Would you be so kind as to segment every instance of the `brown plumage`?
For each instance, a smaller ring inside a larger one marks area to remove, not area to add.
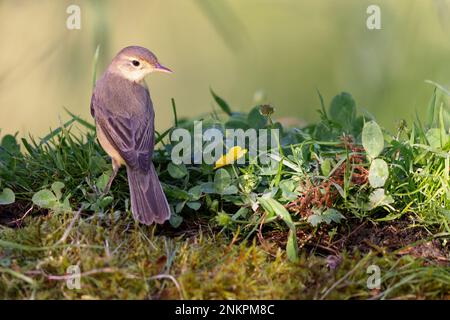
[[[98,139],[102,147],[112,157],[113,173],[104,192],[107,193],[121,165],[126,165],[130,190],[131,206],[133,217],[143,224],[162,223],[170,218],[170,209],[152,161],[154,145],[154,111],[149,92],[144,83],[144,77],[151,72],[171,72],[170,70],[160,65],[155,55],[145,48],[134,46],[125,48],[119,52],[103,75],[97,82],[91,100],[91,114],[95,118]]]

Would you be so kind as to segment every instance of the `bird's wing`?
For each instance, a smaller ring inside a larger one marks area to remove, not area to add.
[[[100,97],[94,93],[91,102],[91,109],[95,117],[96,122],[101,128],[106,137],[111,144],[119,153],[129,167],[136,168],[143,170],[149,170],[154,146],[154,130],[153,107],[147,90],[144,92],[139,92],[139,99],[130,98],[130,96],[125,95],[128,99],[123,100],[115,95],[115,99],[106,95],[100,95]],[[122,104],[127,102],[128,106],[119,105],[116,109],[117,104]]]

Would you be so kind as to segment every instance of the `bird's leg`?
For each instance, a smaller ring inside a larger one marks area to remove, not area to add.
[[[120,164],[116,162],[113,158],[112,161],[112,165],[113,171],[105,188],[102,194],[102,196],[105,196],[109,191],[111,187],[113,181],[117,174],[120,167]]]

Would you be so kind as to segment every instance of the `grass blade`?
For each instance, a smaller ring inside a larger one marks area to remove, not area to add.
[[[174,114],[174,122],[176,128],[178,125],[178,120],[177,115],[176,106],[174,98],[171,99],[171,100],[173,112]]]
[[[77,116],[71,112],[66,108],[64,108],[69,115],[76,121],[85,127],[90,130],[95,131],[95,125],[92,124],[83,119],[78,116]]]
[[[93,68],[92,75],[93,73],[92,80],[92,86],[94,89],[95,85],[97,76],[97,69],[99,57],[100,49],[100,45],[97,45],[97,47],[94,55],[93,64]]]
[[[231,109],[225,100],[220,97],[210,88],[210,91],[214,99],[219,106],[226,114],[231,115],[232,113]]]

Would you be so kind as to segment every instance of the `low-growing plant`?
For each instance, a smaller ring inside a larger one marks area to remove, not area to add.
[[[434,228],[439,232],[449,232],[449,201],[450,139],[443,105],[437,108],[439,99],[435,90],[431,104],[430,122],[424,126],[419,120],[409,129],[404,123],[394,136],[382,130],[375,120],[365,116],[358,116],[356,103],[350,94],[342,93],[334,97],[327,109],[321,95],[320,122],[301,128],[283,127],[274,116],[275,109],[271,106],[255,106],[249,113],[235,112],[226,101],[211,90],[214,99],[221,110],[195,119],[178,119],[174,100],[174,126],[158,136],[154,160],[173,213],[170,223],[174,229],[180,227],[185,219],[201,215],[226,231],[237,232],[248,238],[263,227],[286,230],[288,257],[294,261],[298,258],[296,235],[297,227],[325,228],[344,223],[350,219],[367,219],[378,221],[399,219],[407,213],[415,214],[418,223]],[[94,126],[71,113],[72,119],[39,141],[31,137],[17,142],[17,136],[6,135],[1,141],[0,166],[0,204],[9,204],[17,200],[32,202],[38,207],[50,210],[54,214],[78,209],[100,215],[128,210],[128,192],[124,170],[121,171],[109,195],[101,194],[111,172],[106,154],[99,147],[95,138]],[[280,134],[275,153],[270,154],[272,162],[263,164],[246,152],[245,146],[234,147],[217,156],[216,164],[174,164],[170,157],[174,144],[169,137],[175,128],[185,128],[193,133],[195,120],[202,120],[203,130],[215,128],[224,132],[227,128],[240,129],[278,129]],[[239,158],[245,158],[245,164],[234,163]]]

